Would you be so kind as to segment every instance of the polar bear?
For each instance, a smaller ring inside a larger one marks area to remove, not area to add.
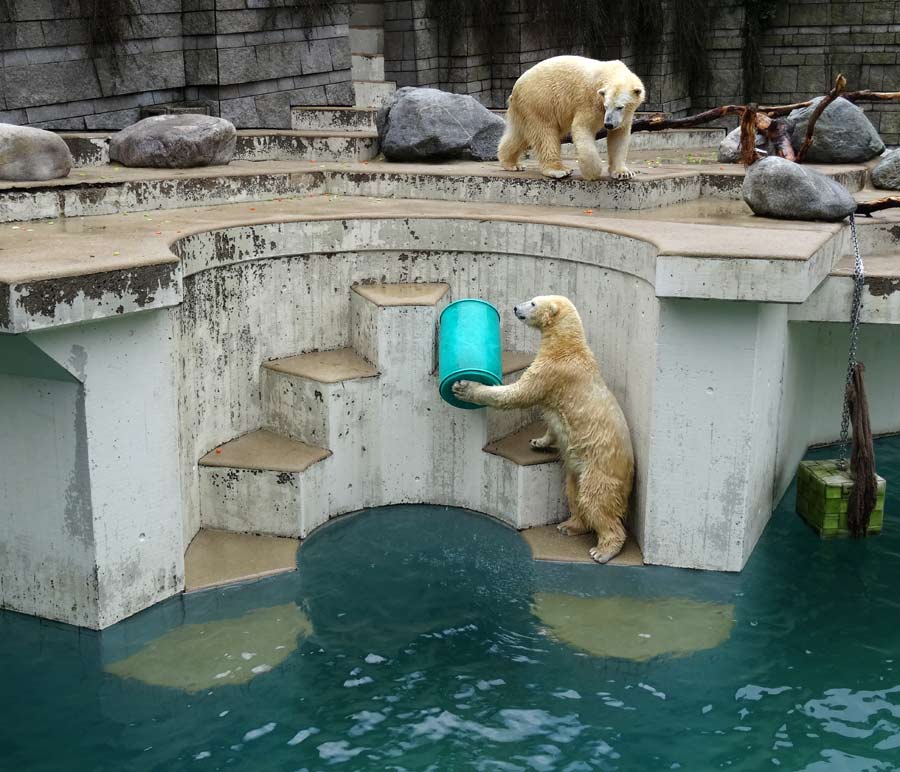
[[[540,407],[547,424],[547,434],[530,442],[534,448],[545,448],[555,445],[559,450],[565,473],[567,498],[571,517],[557,527],[566,535],[578,535],[594,531],[598,534],[598,545],[590,550],[591,558],[600,563],[606,563],[620,552],[626,540],[624,521],[634,478],[634,460],[629,430],[622,410],[603,380],[595,359],[587,344],[580,316],[572,303],[562,296],[540,296],[514,307],[516,317],[542,333],[538,355],[516,383],[503,386],[488,386],[461,380],[453,386],[454,394],[461,400],[502,409]]]
[[[620,60],[600,61],[578,56],[558,56],[544,60],[525,72],[514,85],[508,106],[506,130],[499,145],[498,157],[503,170],[522,170],[519,161],[526,148],[532,148],[538,157],[542,175],[560,179],[572,173],[561,162],[561,139],[570,134],[576,149],[580,171],[585,180],[596,180],[602,175],[602,160],[595,143],[596,133],[606,127],[610,175],[616,179],[629,179],[636,175],[625,166],[634,112],[645,98],[645,89],[640,79]]]

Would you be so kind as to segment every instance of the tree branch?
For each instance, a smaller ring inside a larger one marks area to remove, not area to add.
[[[804,141],[797,155],[797,162],[802,163],[813,141],[815,126],[820,116],[828,106],[832,102],[839,96],[846,86],[846,79],[842,74],[838,74],[834,86],[830,92],[819,101],[809,120]]]
[[[887,209],[900,207],[900,196],[891,196],[867,201],[858,203],[855,213],[860,215],[869,217],[875,212]]]

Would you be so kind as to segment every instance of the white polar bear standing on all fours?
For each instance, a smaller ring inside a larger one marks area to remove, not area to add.
[[[499,146],[498,157],[503,169],[520,171],[519,160],[526,149],[531,148],[538,157],[542,175],[560,179],[572,173],[561,162],[561,140],[569,134],[576,148],[581,175],[588,180],[598,179],[602,174],[602,160],[595,143],[596,133],[606,127],[610,175],[616,179],[628,179],[636,175],[625,166],[634,112],[645,98],[645,89],[640,79],[620,60],[600,61],[578,56],[559,56],[542,61],[524,73],[515,84],[508,104],[507,127]]]

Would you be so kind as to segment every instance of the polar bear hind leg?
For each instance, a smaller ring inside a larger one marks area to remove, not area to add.
[[[522,171],[524,167],[520,165],[521,157],[528,147],[528,142],[520,127],[519,122],[512,113],[512,108],[508,114],[507,125],[498,148],[498,159],[502,169],[510,171]]]
[[[571,516],[565,521],[559,524],[556,528],[563,534],[569,536],[577,536],[591,532],[590,526],[581,518],[578,490],[578,481],[576,475],[571,473],[567,473],[565,482],[567,499]]]
[[[598,545],[590,550],[591,558],[599,563],[606,563],[621,552],[627,537],[623,520],[627,502],[623,502],[619,492],[620,484],[597,471],[588,470],[581,476],[578,492],[580,510],[585,513],[583,518],[597,533]]]

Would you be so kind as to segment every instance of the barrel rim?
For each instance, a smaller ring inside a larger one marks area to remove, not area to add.
[[[459,304],[466,303],[479,303],[487,306],[494,310],[499,320],[500,316],[500,313],[498,308],[490,302],[479,298],[461,298],[450,303],[441,311],[440,318],[441,320],[445,313],[451,308]]]
[[[479,368],[465,368],[448,374],[442,378],[439,384],[439,393],[444,400],[453,406],[458,407],[467,407],[478,408],[483,406],[458,400],[449,388],[445,391],[445,387],[451,387],[454,382],[461,380],[471,380],[473,375],[481,375],[487,378],[492,383],[482,384],[487,385],[499,386],[503,384],[502,377],[498,378],[496,374],[490,371]]]

